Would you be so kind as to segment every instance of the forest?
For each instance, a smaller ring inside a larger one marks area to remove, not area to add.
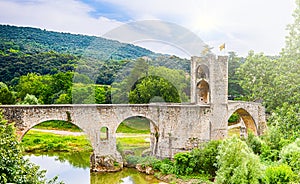
[[[158,54],[142,48],[96,37],[59,33],[33,28],[29,28],[0,25],[0,104],[27,104],[116,103],[183,102],[189,101],[189,61],[175,56]],[[233,52],[228,53],[229,57],[229,96],[235,100],[257,101],[262,102],[266,109],[268,125],[268,130],[264,136],[256,137],[251,135],[245,140],[234,138],[222,141],[212,141],[200,148],[187,153],[178,154],[173,161],[167,160],[150,162],[154,168],[166,174],[171,173],[185,176],[199,174],[203,174],[210,178],[215,178],[216,183],[299,183],[300,179],[300,56],[300,2],[296,1],[297,7],[293,15],[295,21],[287,26],[288,34],[286,38],[285,46],[277,56],[267,56],[263,53],[257,53],[251,50],[246,57],[241,57]],[[162,97],[154,99],[158,96]]]

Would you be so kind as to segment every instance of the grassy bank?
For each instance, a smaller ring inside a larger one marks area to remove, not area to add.
[[[49,133],[30,130],[23,138],[21,144],[24,148],[24,151],[29,152],[59,152],[57,151],[64,152],[92,152],[92,148],[90,143],[88,139],[87,139],[85,135],[80,136],[62,135],[58,135],[53,133]]]

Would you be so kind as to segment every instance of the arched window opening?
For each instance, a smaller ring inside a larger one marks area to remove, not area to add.
[[[101,127],[100,132],[100,139],[103,140],[108,140],[108,128],[106,127]]]
[[[207,66],[205,65],[200,65],[197,70],[197,78],[200,79],[206,79],[206,81],[209,77],[209,70]]]
[[[203,78],[197,85],[197,91],[198,99],[198,103],[202,103],[206,104],[209,103],[209,85]]]

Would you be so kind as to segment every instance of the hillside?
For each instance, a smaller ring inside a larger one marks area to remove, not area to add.
[[[100,69],[111,68],[113,73],[117,72],[116,68],[120,69],[130,60],[136,59],[140,57],[146,56],[152,59],[151,65],[160,66],[165,66],[174,69],[182,69],[189,73],[189,61],[178,57],[155,53],[144,48],[99,37],[57,32],[49,31],[36,28],[26,27],[19,27],[7,25],[0,25],[0,81],[5,82],[9,82],[16,77],[19,77],[28,73],[37,73],[42,75],[47,74],[54,74],[60,71],[64,72],[69,71],[83,71],[88,74],[90,78],[96,81],[96,76],[100,73]]]

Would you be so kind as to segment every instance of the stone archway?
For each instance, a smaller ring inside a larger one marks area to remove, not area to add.
[[[247,136],[247,135],[250,130],[254,135],[258,135],[258,130],[257,125],[254,119],[250,113],[246,110],[243,108],[238,108],[232,113],[230,113],[227,119],[228,120],[235,112],[239,117],[239,119],[237,124],[232,126],[240,127],[240,135],[243,136]]]
[[[145,138],[144,136],[148,134],[147,138],[146,138],[150,143],[148,149],[144,149],[143,152],[146,151],[146,155],[156,155],[158,149],[159,129],[157,125],[150,119],[144,116],[139,115],[137,116],[130,116],[124,119],[118,125],[115,131],[118,136],[118,134],[117,129],[118,131],[120,126],[136,126],[134,127],[141,130],[144,129],[144,130],[148,129],[149,131],[150,132],[146,131],[146,133],[142,133],[141,136],[138,136],[138,133],[136,137],[141,137]],[[125,155],[121,153],[122,157],[123,156]],[[125,133],[122,133],[123,137]],[[137,156],[141,156],[143,155],[139,155]],[[126,124],[126,125],[123,124],[127,123]],[[139,131],[138,129],[137,132]]]

